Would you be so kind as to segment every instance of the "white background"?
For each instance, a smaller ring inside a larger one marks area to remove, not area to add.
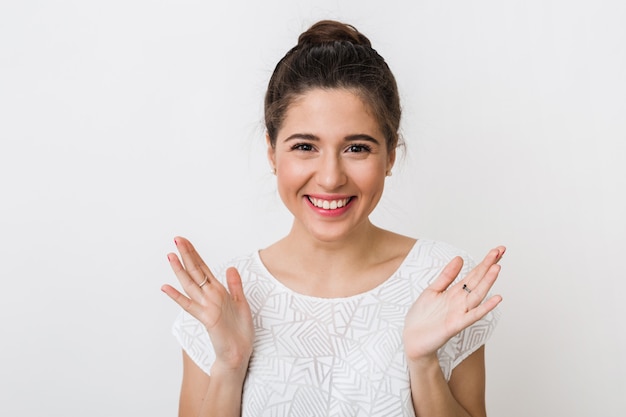
[[[267,245],[287,232],[291,218],[280,203],[265,157],[261,101],[274,64],[296,41],[298,34],[319,18],[336,18],[356,25],[388,61],[398,79],[404,106],[403,134],[408,145],[373,219],[380,225],[412,236],[442,240],[466,249],[477,258],[499,243],[509,246],[496,291],[504,295],[502,323],[488,345],[488,406],[491,416],[622,416],[626,407],[625,280],[623,262],[626,245],[626,168],[626,3],[621,1],[545,0],[507,1],[320,1],[313,5],[303,1],[226,2],[125,0],[121,1],[3,1],[0,6],[0,416],[171,416],[176,414],[181,365],[180,351],[169,329],[179,308],[158,290],[164,282],[176,282],[165,261],[175,235],[188,236],[211,263]]]

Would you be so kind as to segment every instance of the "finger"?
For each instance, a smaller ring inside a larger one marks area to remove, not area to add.
[[[184,295],[170,285],[165,284],[160,289],[167,295],[183,309],[194,317],[202,322],[203,316],[203,311],[200,305]]]
[[[205,275],[201,265],[204,263],[192,244],[185,238],[178,236],[173,238],[181,257],[185,269],[198,285],[205,280]]]
[[[193,246],[187,239],[177,236],[174,241],[181,256],[185,269],[198,285],[202,283],[208,277],[208,283],[215,280],[211,272]]]
[[[440,274],[433,282],[430,286],[430,290],[431,289],[438,292],[444,292],[456,278],[460,272],[462,268],[463,264],[463,259],[457,256],[450,261],[444,268]]]
[[[502,245],[489,251],[485,257],[467,276],[463,281],[459,283],[461,285],[466,284],[469,288],[474,287],[480,282],[487,272],[491,266],[497,263],[502,257],[504,253],[505,249]]]
[[[506,247],[504,246],[499,246],[496,248],[499,252],[499,255],[497,261],[499,262],[502,258],[504,255],[506,251]]]
[[[494,284],[498,277],[501,270],[501,266],[497,264],[493,264],[488,270],[484,277],[480,281],[476,283],[476,287],[471,292],[479,296],[481,301],[485,297]]]
[[[490,250],[480,264],[478,265],[478,269],[484,270],[483,273],[484,275],[490,266],[498,262],[501,258],[503,252],[502,247],[497,247]]]
[[[468,287],[469,290],[466,298],[468,305],[467,303],[469,309],[473,309],[480,305],[488,294],[490,290],[495,282],[498,276],[501,269],[501,266],[497,264],[493,264],[490,268],[481,281],[473,288]]]
[[[226,278],[229,292],[233,301],[237,302],[241,301],[245,301],[245,296],[243,292],[243,288],[240,276],[238,272],[234,267],[229,267],[226,272]]]
[[[198,283],[189,275],[183,265],[180,261],[177,255],[173,253],[168,253],[167,258],[174,273],[185,291],[190,297],[198,299],[202,296],[202,292],[200,287]]]
[[[469,311],[466,316],[466,322],[464,328],[469,326],[476,322],[482,318],[490,312],[495,309],[498,304],[502,301],[502,297],[499,295],[494,295],[485,301]]]
[[[170,285],[165,284],[160,289],[182,308],[187,311],[188,311],[191,305],[192,301]]]

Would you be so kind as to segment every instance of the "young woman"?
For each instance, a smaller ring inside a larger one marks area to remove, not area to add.
[[[294,217],[290,234],[265,249],[229,262],[225,268],[210,270],[185,238],[174,239],[183,262],[173,252],[167,256],[186,296],[167,284],[162,290],[184,309],[173,328],[183,348],[184,369],[180,405],[180,416],[485,416],[485,377],[483,345],[495,324],[494,309],[502,297],[486,297],[498,275],[504,247],[494,248],[477,267],[465,253],[441,242],[418,240],[379,228],[368,219],[378,202],[395,160],[400,119],[400,104],[395,80],[383,58],[371,46],[369,40],[352,26],[332,21],[320,21],[299,37],[298,44],[279,62],[271,78],[265,100],[268,158],[276,177],[279,195]]]

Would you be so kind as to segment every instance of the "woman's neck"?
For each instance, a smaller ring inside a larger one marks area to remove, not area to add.
[[[304,294],[322,297],[336,297],[347,296],[366,291],[378,285],[394,272],[416,240],[384,230],[369,223],[356,232],[337,241],[321,241],[306,233],[295,225],[287,236],[261,252],[261,257],[267,268],[279,281],[296,291]]]
[[[388,232],[374,225],[369,220],[353,230],[348,234],[328,239],[321,239],[311,233],[302,225],[295,220],[288,235],[281,240],[288,244],[286,248],[296,254],[300,252],[308,257],[315,257],[319,256],[324,259],[331,259],[340,260],[344,258],[352,258],[356,256],[362,256],[368,252],[376,250],[371,246],[374,245]]]

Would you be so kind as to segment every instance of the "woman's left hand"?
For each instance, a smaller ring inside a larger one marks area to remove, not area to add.
[[[422,358],[431,358],[451,338],[483,317],[500,303],[502,297],[498,295],[493,296],[483,302],[486,296],[497,278],[501,268],[497,263],[502,257],[505,251],[504,246],[499,246],[488,253],[484,260],[461,280],[453,285],[451,285],[461,271],[463,264],[462,258],[456,257],[448,264],[430,286],[425,289],[412,306],[406,316],[403,337],[406,355],[409,360],[416,361]]]

